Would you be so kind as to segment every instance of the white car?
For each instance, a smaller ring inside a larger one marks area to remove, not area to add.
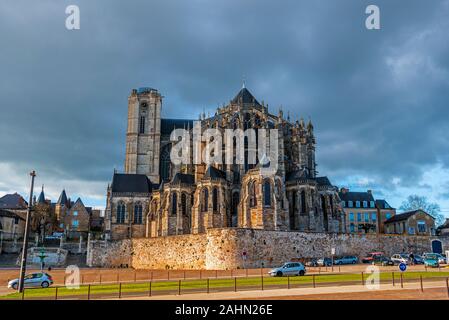
[[[305,275],[306,271],[305,267],[302,263],[296,262],[286,262],[282,267],[276,268],[271,269],[268,273],[269,275],[274,276],[282,277],[283,276],[301,276]]]
[[[409,263],[409,255],[405,254],[394,254],[391,258],[394,264],[399,264],[403,263],[408,265]]]

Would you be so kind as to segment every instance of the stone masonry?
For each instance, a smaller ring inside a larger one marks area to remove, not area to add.
[[[141,269],[214,269],[222,270],[244,268],[273,267],[291,259],[318,258],[331,255],[331,248],[336,247],[336,255],[355,255],[361,257],[372,251],[381,251],[388,255],[400,252],[431,252],[431,241],[433,237],[421,236],[361,234],[339,234],[274,231],[237,228],[218,228],[207,230],[206,234],[191,234],[154,238],[136,238],[110,242],[94,241],[89,244],[87,262],[88,266],[105,267],[116,267],[125,266]],[[443,251],[449,250],[449,238],[440,238],[443,244]],[[243,259],[242,252],[246,252],[246,259]]]

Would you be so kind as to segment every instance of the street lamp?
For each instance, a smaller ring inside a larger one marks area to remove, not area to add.
[[[25,228],[24,239],[23,243],[22,256],[20,272],[18,291],[22,292],[24,288],[24,279],[26,271],[27,254],[28,242],[29,231],[30,227],[31,213],[33,194],[34,185],[34,181],[36,174],[34,170],[30,173],[31,179],[31,183],[29,199],[27,211]]]

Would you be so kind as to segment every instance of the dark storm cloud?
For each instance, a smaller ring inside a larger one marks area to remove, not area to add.
[[[163,113],[167,117],[196,117],[204,108],[212,112],[217,105],[228,102],[238,90],[245,75],[249,89],[260,99],[268,103],[275,114],[281,104],[295,118],[313,118],[318,141],[318,160],[321,172],[338,180],[350,175],[372,176],[374,186],[386,185],[392,177],[400,177],[405,184],[420,178],[424,166],[440,162],[446,168],[449,163],[448,118],[449,84],[448,1],[294,1],[237,0],[233,1],[27,1],[13,0],[0,3],[0,106],[1,162],[14,163],[17,168],[36,167],[50,175],[94,181],[108,181],[114,167],[121,169],[124,159],[127,106],[127,96],[132,88],[143,86],[156,87],[165,96]],[[364,28],[367,4],[378,4],[381,9],[381,31],[369,31]],[[65,30],[65,7],[70,4],[78,4],[81,11],[81,31]]]

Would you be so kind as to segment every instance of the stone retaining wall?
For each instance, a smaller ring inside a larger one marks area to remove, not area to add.
[[[295,258],[319,258],[331,255],[331,248],[335,247],[337,256],[342,255],[355,255],[361,257],[372,251],[381,251],[389,256],[395,253],[408,252],[422,253],[431,251],[431,240],[436,237],[389,235],[358,235],[270,231],[250,229],[224,228],[222,229],[210,229],[204,234],[184,235],[155,238],[141,238],[111,242],[93,241],[89,244],[87,264],[91,266],[109,267],[128,266],[138,269],[227,269],[269,267],[275,266]],[[443,245],[443,251],[449,250],[449,237],[441,238]],[[246,251],[246,260],[242,253]]]

